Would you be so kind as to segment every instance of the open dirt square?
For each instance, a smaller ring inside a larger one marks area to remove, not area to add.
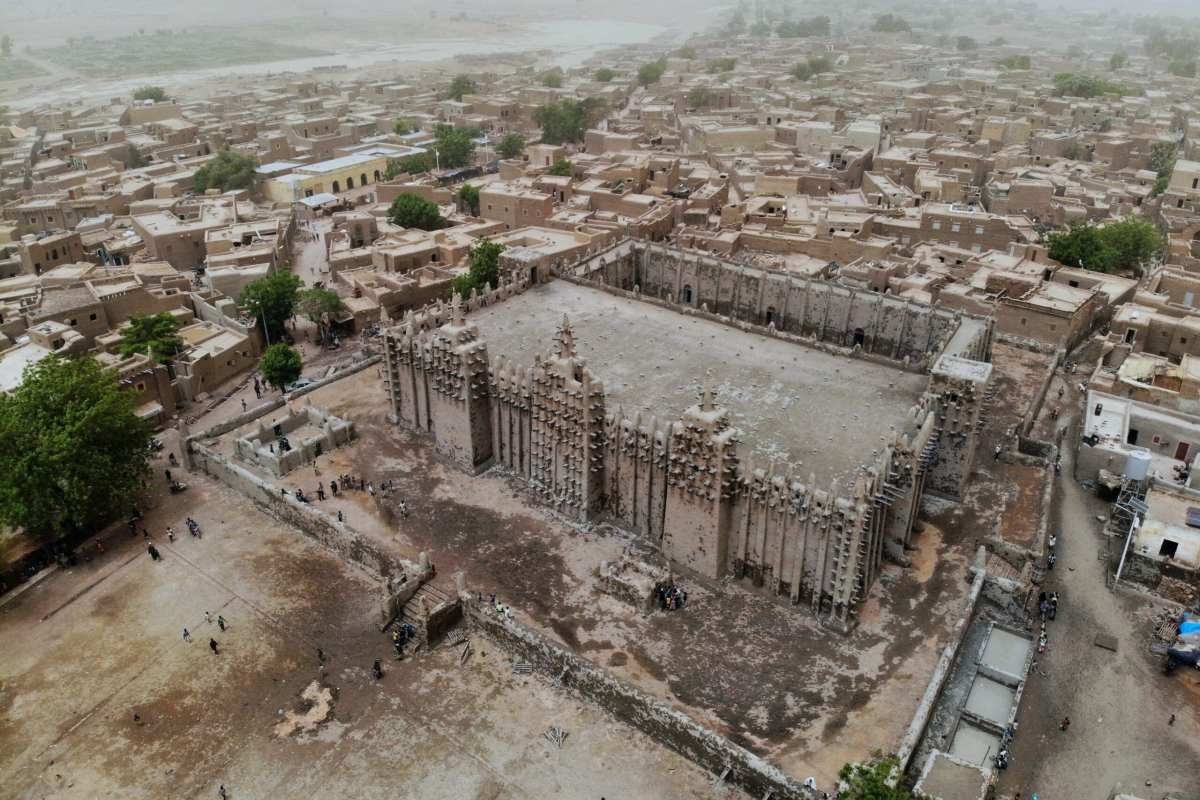
[[[239,495],[192,475],[191,490],[147,514],[145,521],[164,560],[152,562],[140,534],[134,539],[124,527],[109,536],[104,552],[82,566],[53,574],[0,606],[0,798],[212,798],[223,784],[231,798],[442,798],[451,799],[655,797],[741,798],[740,794],[712,787],[712,777],[636,732],[535,677],[515,675],[506,657],[485,640],[473,639],[474,655],[460,667],[459,648],[447,646],[395,663],[379,627],[381,589],[375,581],[259,511]],[[182,534],[187,514],[200,521],[203,539]],[[568,733],[561,749],[542,735],[554,725]],[[377,683],[370,672],[373,659],[384,659],[385,676]],[[168,524],[180,532],[172,545],[163,533]],[[210,653],[209,637],[218,640],[220,654]],[[217,614],[228,623],[228,631],[218,630]]]

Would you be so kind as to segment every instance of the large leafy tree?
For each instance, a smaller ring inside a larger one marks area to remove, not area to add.
[[[243,290],[239,301],[242,308],[257,320],[258,324],[266,326],[269,338],[274,340],[282,336],[286,320],[293,316],[299,292],[303,284],[300,278],[290,272],[278,271],[247,285]]]
[[[461,101],[464,95],[472,93],[476,91],[476,84],[471,78],[465,75],[458,75],[453,78],[447,91],[447,98]]]
[[[658,59],[658,60],[641,65],[637,74],[637,80],[640,85],[647,86],[658,82],[665,73],[667,67],[667,63],[665,59]]]
[[[389,181],[401,174],[415,175],[426,172],[432,169],[435,161],[429,153],[418,153],[398,159],[388,159],[384,178]]]
[[[435,127],[435,147],[437,151],[440,168],[453,168],[462,167],[470,164],[473,158],[475,147],[473,139],[474,131],[445,124],[441,124]]]
[[[1164,239],[1158,228],[1147,220],[1137,217],[1129,217],[1099,226],[1090,223],[1074,225],[1066,229],[1051,233],[1048,238],[1048,250],[1050,257],[1067,265],[1103,272],[1131,269],[1138,270],[1162,250]]]
[[[846,764],[839,773],[839,780],[845,785],[838,794],[839,800],[919,800],[923,795],[916,794],[900,785],[898,781],[893,781],[893,773],[898,765],[894,758],[879,760],[872,764]]]
[[[462,297],[468,296],[472,290],[485,291],[490,287],[495,288],[499,283],[499,256],[506,247],[502,244],[487,239],[483,239],[471,248],[469,256],[469,269],[467,273],[456,278],[453,283],[453,290]]]
[[[615,71],[607,67],[601,67],[594,72],[593,77],[596,82],[606,83],[612,81],[616,74]]]
[[[212,159],[199,168],[194,174],[193,187],[196,192],[202,193],[210,189],[225,191],[250,188],[254,181],[257,161],[251,156],[225,148]]]
[[[606,107],[605,102],[600,98],[587,98],[581,101],[571,100],[555,101],[539,107],[534,111],[534,119],[542,131],[541,142],[549,144],[559,144],[581,141],[587,129],[596,123]]]
[[[911,24],[904,18],[891,13],[876,15],[870,30],[877,32],[895,33],[904,32],[912,32]]]
[[[394,199],[389,209],[388,215],[389,221],[398,226],[406,228],[414,228],[428,231],[437,230],[445,224],[441,216],[437,204],[411,193],[402,193]]]
[[[260,370],[266,382],[283,392],[286,386],[299,379],[302,369],[302,360],[299,352],[288,344],[280,342],[272,345],[266,349],[260,362]]]
[[[549,175],[561,177],[568,177],[572,176],[573,166],[572,162],[566,159],[559,159],[553,163],[547,171]]]
[[[508,132],[503,135],[497,143],[496,148],[497,153],[503,158],[508,159],[515,158],[521,154],[525,147],[526,143],[525,137],[521,134],[516,132]]]
[[[299,292],[296,310],[310,321],[317,325],[323,342],[330,336],[332,317],[346,309],[346,305],[334,291],[321,287],[312,287]]]
[[[178,333],[180,326],[179,320],[167,311],[152,315],[133,315],[123,333],[123,337],[118,348],[121,355],[128,357],[136,353],[146,353],[159,362],[169,361],[183,350],[184,344]]]
[[[462,205],[466,207],[471,213],[477,215],[479,211],[480,203],[480,193],[478,187],[465,182],[459,189],[458,193],[458,197]]]
[[[166,91],[160,86],[147,85],[135,89],[132,96],[135,101],[144,101],[149,100],[155,102],[160,102],[166,99]]]
[[[135,414],[133,393],[119,387],[117,375],[90,357],[66,360],[51,356],[26,369],[22,384],[10,395],[0,395],[0,524],[22,529],[44,543],[93,531],[132,509],[148,475],[149,427]]]

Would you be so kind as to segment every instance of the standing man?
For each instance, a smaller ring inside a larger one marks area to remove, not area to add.
[[[219,655],[219,649],[217,641],[213,638],[210,638],[209,645],[211,651],[215,654]]]

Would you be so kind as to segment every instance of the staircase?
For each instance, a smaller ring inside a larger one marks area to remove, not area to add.
[[[453,602],[455,598],[430,582],[425,582],[404,606],[393,624],[394,629],[408,623],[415,629],[415,634],[406,647],[414,651],[423,644],[428,648],[429,640],[428,622],[429,614],[441,604]]]

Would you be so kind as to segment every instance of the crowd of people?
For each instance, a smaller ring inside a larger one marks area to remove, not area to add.
[[[668,610],[672,611],[681,609],[685,606],[687,598],[687,592],[673,583],[669,584],[660,584],[656,590],[658,606],[662,610]]]

